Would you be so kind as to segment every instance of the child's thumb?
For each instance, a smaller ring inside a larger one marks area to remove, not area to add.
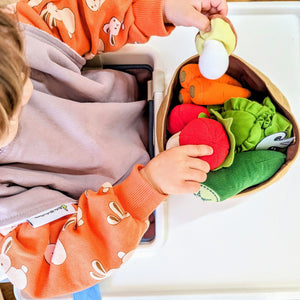
[[[210,31],[210,21],[208,18],[208,17],[196,10],[195,9],[191,15],[191,20],[190,18],[191,25],[197,28],[201,31],[207,32]]]

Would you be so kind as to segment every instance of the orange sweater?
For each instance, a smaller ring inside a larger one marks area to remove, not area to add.
[[[138,245],[149,224],[148,217],[155,208],[164,200],[166,196],[158,193],[140,176],[139,171],[142,166],[137,165],[127,179],[113,188],[108,184],[103,185],[98,192],[87,191],[80,197],[78,205],[74,206],[77,211],[77,214],[67,216],[42,226],[34,228],[27,222],[22,224],[5,236],[1,236],[0,241],[2,252],[0,260],[8,278],[18,288],[24,291],[33,297],[42,298],[48,298],[81,290],[91,286],[108,276],[128,259]]]
[[[95,54],[101,52],[115,51],[127,43],[146,43],[151,35],[165,36],[172,31],[173,26],[166,26],[163,22],[163,0],[145,0],[63,0],[20,0],[17,5],[18,17],[21,22],[27,23],[39,28],[63,41],[81,55],[90,53]]]
[[[148,217],[166,197],[156,191],[140,176],[139,169],[143,167],[137,164],[127,179],[113,188],[106,185],[97,192],[89,191],[83,193],[79,200],[78,205],[74,205],[77,214],[66,216],[34,229],[28,222],[19,225],[7,234],[0,236],[0,246],[2,250],[2,268],[11,282],[17,287],[33,297],[46,298],[72,293],[90,287],[109,275],[127,260],[132,252],[138,245],[149,224]],[[89,53],[95,54],[100,51],[115,51],[127,43],[146,42],[151,35],[167,35],[172,30],[172,26],[166,27],[163,22],[162,7],[162,0],[51,0],[19,0],[17,7],[19,20],[37,27],[63,41],[81,55]]]

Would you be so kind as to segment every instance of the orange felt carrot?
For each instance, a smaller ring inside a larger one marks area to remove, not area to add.
[[[190,84],[191,83],[193,79],[200,77],[204,77],[200,72],[198,64],[192,63],[191,63],[182,67],[180,71],[179,76],[180,83],[183,88],[189,88]],[[229,75],[225,74],[220,77],[214,81],[231,84],[231,85],[242,86],[238,81]]]
[[[191,63],[182,67],[180,71],[179,76],[180,83],[183,88],[189,88],[189,86],[192,80],[199,76],[203,77],[201,73],[200,72],[198,64],[195,64]]]
[[[238,86],[242,87],[241,83],[229,75],[227,74],[223,74],[222,76],[215,80],[212,80],[213,82],[226,83],[231,85]]]
[[[222,104],[229,99],[233,97],[241,97],[246,98],[250,97],[251,93],[249,90],[242,87],[225,83],[219,82],[215,80],[210,80],[202,77],[198,77],[191,82],[189,90],[192,101],[194,104],[203,105],[211,105]]]
[[[179,102],[182,103],[192,103],[191,97],[189,91],[189,89],[187,88],[182,88],[179,93]]]

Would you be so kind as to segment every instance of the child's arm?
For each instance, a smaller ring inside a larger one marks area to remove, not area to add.
[[[153,189],[143,178],[139,172],[141,166],[135,166],[130,176],[121,184],[113,188],[107,184],[101,187],[98,192],[86,191],[80,198],[78,204],[74,206],[78,214],[70,215],[34,229],[28,222],[20,225],[4,237],[0,235],[0,241],[2,252],[0,259],[3,268],[10,281],[18,288],[29,294],[30,296],[48,298],[81,290],[93,285],[110,275],[112,271],[120,267],[130,256],[139,243],[149,224],[148,217],[151,213],[166,197]]]
[[[28,23],[45,31],[63,41],[81,55],[94,55],[99,52],[115,51],[127,43],[145,43],[152,35],[165,36],[169,34],[174,27],[170,24],[165,27],[163,15],[163,0],[138,0],[134,1],[122,0],[60,0],[56,1],[48,0],[20,0],[17,5],[18,17],[21,22]]]
[[[75,207],[77,214],[59,219],[48,224],[34,228],[27,222],[20,225],[4,237],[1,236],[0,241],[2,252],[0,259],[3,268],[10,281],[18,288],[35,297],[52,297],[81,290],[93,285],[105,278],[122,265],[130,256],[138,245],[148,225],[148,217],[155,208],[168,196],[162,193],[181,193],[196,192],[200,186],[199,181],[205,180],[209,165],[195,157],[211,154],[211,147],[205,146],[189,145],[170,149],[155,157],[146,167],[136,166],[128,178],[122,183],[113,188],[105,183],[98,192],[88,191],[81,195],[78,203]]]
[[[57,0],[54,5],[53,0],[19,0],[17,7],[19,20],[37,27],[45,31],[61,40],[67,44],[81,55],[91,58],[96,54],[100,52],[116,51],[127,43],[144,43],[148,41],[150,37],[154,35],[161,36],[167,36],[172,30],[174,25],[189,26],[194,26],[201,30],[209,30],[209,21],[207,15],[217,14],[227,15],[227,7],[226,0],[189,0],[134,0],[136,1],[122,0]]]
[[[210,22],[208,17],[215,14],[219,14],[223,16],[227,16],[228,8],[226,0],[164,0],[164,11],[165,23],[171,23],[177,26],[192,26],[197,28],[202,31],[210,31]]]

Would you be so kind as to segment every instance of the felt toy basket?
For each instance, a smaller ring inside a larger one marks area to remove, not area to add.
[[[226,73],[240,82],[242,86],[250,90],[252,94],[251,99],[261,103],[265,97],[268,95],[275,106],[277,111],[288,119],[292,123],[293,129],[292,135],[294,139],[293,143],[289,145],[286,154],[286,161],[276,173],[276,174],[267,180],[257,185],[252,186],[245,189],[233,197],[241,195],[246,195],[265,188],[269,186],[281,178],[289,169],[293,163],[295,161],[299,151],[299,128],[296,120],[292,113],[288,101],[278,88],[270,81],[270,79],[254,67],[236,55],[231,55],[229,58],[229,67]],[[179,73],[182,67],[191,63],[198,63],[199,56],[195,55],[186,60],[176,69],[164,98],[159,109],[157,117],[157,126],[156,131],[158,148],[159,152],[165,150],[167,139],[169,138],[167,130],[167,118],[172,108],[179,104],[178,95],[181,88],[179,80]]]

